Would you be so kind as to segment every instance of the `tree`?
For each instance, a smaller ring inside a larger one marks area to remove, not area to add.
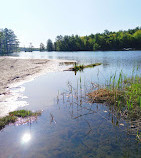
[[[8,54],[6,53],[11,53],[18,50],[19,42],[17,39],[17,38],[13,31],[9,29],[5,28],[6,29],[1,29],[0,32],[0,53],[4,53]]]
[[[47,51],[53,51],[53,44],[50,38],[49,40],[48,38],[47,43]]]
[[[45,45],[42,43],[40,43],[40,51],[45,51]]]
[[[107,30],[104,30],[104,34],[106,35],[110,34],[109,30],[105,29]]]

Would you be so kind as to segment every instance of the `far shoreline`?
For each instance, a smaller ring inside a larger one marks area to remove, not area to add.
[[[35,52],[67,52],[65,53],[70,52],[113,52],[111,51],[115,52],[113,51],[118,52],[122,52],[120,51],[124,52],[137,51],[141,51],[141,49],[134,49],[128,50],[124,50],[120,49],[122,50],[80,50],[68,51],[64,50],[60,51],[54,51],[56,50],[51,51],[47,51],[47,50],[44,51],[34,50],[31,52],[30,53]],[[23,53],[29,53],[27,50],[26,52],[24,51],[19,51],[19,53],[25,52]],[[7,56],[9,54],[0,54],[0,55],[5,56],[3,55]]]

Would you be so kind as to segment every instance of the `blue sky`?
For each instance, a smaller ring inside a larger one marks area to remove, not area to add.
[[[45,45],[48,38],[52,39],[54,42],[56,35],[68,35],[77,34],[81,36],[85,35],[94,34],[98,32],[103,32],[106,28],[110,31],[127,30],[125,29],[134,28],[141,25],[141,10],[140,8],[141,4],[141,0],[1,0],[0,5],[1,6],[0,11],[0,28],[8,28],[13,30],[17,36],[20,42],[20,46],[28,46],[31,41],[35,47],[39,47],[39,46],[42,41]]]

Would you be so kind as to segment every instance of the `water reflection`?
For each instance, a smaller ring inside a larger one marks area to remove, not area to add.
[[[24,133],[24,134],[21,139],[22,144],[28,143],[31,139],[31,134],[29,133]]]

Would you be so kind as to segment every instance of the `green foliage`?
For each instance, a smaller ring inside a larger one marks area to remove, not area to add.
[[[137,48],[140,49],[141,47],[141,30],[136,31],[133,35],[134,39],[134,41],[135,43]]]
[[[92,34],[88,36],[85,36],[81,37],[77,35],[75,37],[74,35],[70,36],[64,35],[66,36],[61,36],[61,35],[56,37],[56,41],[54,44],[55,50],[58,51],[84,51],[109,50],[123,50],[127,48],[136,49],[141,49],[141,28],[137,27],[137,28],[126,31],[111,32],[107,30],[104,31],[104,33],[98,33],[94,35]]]
[[[24,117],[33,116],[34,114],[34,116],[39,113],[34,113],[30,111],[24,110],[17,110],[19,111],[10,112],[9,115],[20,117]]]
[[[48,38],[47,45],[47,51],[53,51],[53,44],[51,40],[49,39]]]
[[[9,29],[5,28],[6,29],[1,29],[0,32],[0,53],[7,54],[7,53],[11,53],[18,50],[19,42],[17,39],[17,38],[13,31]]]
[[[117,81],[115,81],[116,75],[116,74],[110,78],[110,81],[107,88],[111,91],[117,92],[116,93],[116,94],[114,98],[115,100],[115,104],[119,102],[117,101],[120,101],[120,105],[125,105],[123,106],[127,105],[128,109],[132,109],[136,107],[136,106],[141,107],[141,77],[137,76],[139,75],[134,75],[134,71],[133,69],[132,77],[130,78],[126,78],[121,71],[121,73],[120,73]],[[124,103],[123,101],[124,99]]]
[[[94,52],[96,50],[100,50],[100,45],[98,43],[94,43],[93,48]]]
[[[137,106],[141,107],[141,78],[137,76],[135,78],[129,79],[128,80],[127,84],[129,85],[125,87],[125,96],[126,100],[130,103],[130,108],[134,108],[132,107]]]

